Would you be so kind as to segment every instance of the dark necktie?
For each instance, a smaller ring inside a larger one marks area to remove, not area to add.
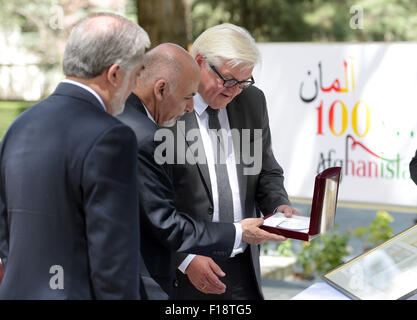
[[[210,136],[212,139],[212,143],[217,151],[215,155],[215,169],[216,173],[218,194],[219,212],[219,222],[234,222],[233,199],[227,170],[226,159],[225,145],[219,131],[221,129],[218,117],[219,109],[212,109],[209,105],[206,110],[209,116],[209,129],[217,131],[213,132],[212,130]],[[217,139],[212,138],[217,137]]]

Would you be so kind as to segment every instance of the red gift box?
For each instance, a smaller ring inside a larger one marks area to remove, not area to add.
[[[281,235],[289,238],[309,241],[333,227],[335,219],[338,191],[341,171],[341,167],[331,167],[323,171],[316,176],[315,181],[310,217],[301,217],[293,215],[291,218],[285,218],[282,213],[273,213],[264,217],[264,224],[260,227],[269,232]]]

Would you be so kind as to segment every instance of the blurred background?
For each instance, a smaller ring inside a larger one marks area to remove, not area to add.
[[[417,2],[413,0],[264,0],[105,0],[34,0],[29,2],[22,0],[0,0],[0,88],[1,111],[0,136],[13,117],[33,102],[46,97],[63,77],[60,66],[66,39],[73,25],[80,19],[93,12],[102,11],[116,12],[138,22],[149,33],[153,47],[162,42],[174,42],[187,48],[202,31],[211,26],[225,22],[229,22],[246,27],[258,42],[329,42],[388,41],[417,41]],[[363,27],[354,29],[349,25],[355,10],[355,6],[359,6],[366,14]]]
[[[27,108],[50,94],[64,77],[61,70],[61,62],[66,41],[72,27],[82,18],[93,12],[106,11],[118,13],[138,23],[149,33],[153,47],[163,42],[174,42],[187,49],[199,34],[207,28],[225,22],[229,22],[245,27],[259,43],[276,42],[321,43],[417,42],[417,1],[413,0],[217,0],[34,0],[0,0],[0,92],[0,140],[14,118]],[[336,223],[342,227],[338,232],[310,243],[289,240],[280,245],[268,244],[262,248],[265,257],[271,258],[262,259],[266,299],[287,299],[309,285],[314,279],[343,262],[384,241],[393,235],[416,223],[417,207],[372,206],[348,204],[341,204],[338,208]],[[309,202],[304,199],[292,199],[295,206],[304,211],[309,211]]]

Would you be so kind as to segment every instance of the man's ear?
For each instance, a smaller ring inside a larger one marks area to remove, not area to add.
[[[200,53],[199,53],[195,56],[195,60],[199,66],[200,67],[204,66],[204,65],[206,62],[206,60],[204,56]]]
[[[106,76],[107,79],[112,86],[117,87],[118,83],[121,83],[122,81],[122,73],[123,73],[119,65],[117,64],[113,64],[108,68]]]
[[[156,81],[154,85],[154,94],[157,100],[161,101],[162,100],[166,97],[168,90],[168,84],[166,80],[164,79],[160,79]]]

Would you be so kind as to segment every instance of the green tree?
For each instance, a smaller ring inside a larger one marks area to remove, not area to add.
[[[304,277],[308,278],[313,276],[314,274],[320,276],[338,266],[344,262],[344,259],[349,253],[347,246],[349,240],[349,236],[346,232],[340,233],[336,228],[323,234],[317,239],[315,239],[310,242],[303,242],[301,250],[297,254],[297,263],[301,266]]]
[[[0,0],[0,41],[3,46],[0,58],[0,75],[3,79],[14,72],[16,66],[28,68],[30,66],[40,70],[47,80],[41,81],[42,85],[41,93],[42,97],[50,94],[51,83],[55,83],[56,75],[61,71],[61,63],[66,41],[73,26],[82,18],[93,12],[102,11],[118,12],[123,14],[126,0],[118,0],[106,1],[107,7],[102,7],[99,0],[80,0],[76,1],[64,0],[34,0],[30,1],[20,0]],[[23,92],[13,92],[13,81],[9,80],[9,86],[1,92],[1,96],[7,99],[18,99],[24,96]],[[10,52],[19,52],[16,57]]]
[[[250,31],[257,41],[263,42],[330,41],[413,41],[417,40],[417,1],[413,0],[226,0],[194,0],[192,12],[193,36],[194,38],[207,28],[214,25],[225,22],[230,22],[244,27]],[[359,15],[362,20],[360,28],[351,23],[356,19]]]
[[[303,16],[307,9],[310,1],[300,0],[230,0],[226,1],[220,0],[195,0],[193,4],[192,17],[194,38],[207,28],[220,23],[227,22],[243,26],[259,41],[306,41],[310,39],[312,31],[304,21]]]
[[[386,241],[392,237],[393,233],[392,228],[390,224],[395,220],[388,212],[384,211],[377,211],[375,218],[368,227],[359,227],[352,231],[353,235],[358,237],[361,239],[365,238],[367,244],[367,248],[374,247]]]

